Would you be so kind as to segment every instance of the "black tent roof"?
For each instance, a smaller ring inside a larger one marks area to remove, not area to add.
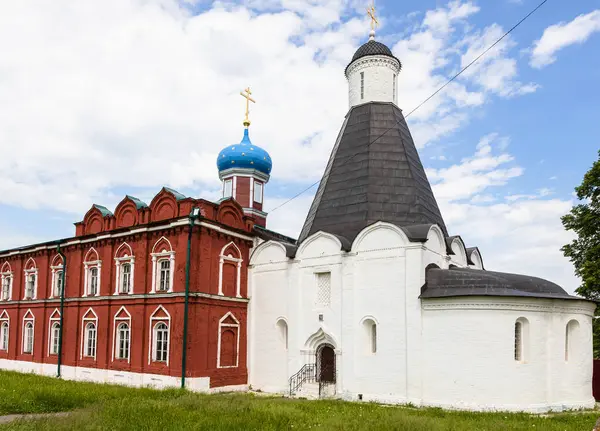
[[[339,134],[315,197],[298,240],[298,244],[316,232],[323,231],[341,236],[352,242],[358,233],[367,226],[378,221],[385,221],[401,227],[437,223],[448,237],[447,230],[405,120],[400,109],[392,103],[371,102],[352,107],[346,116],[345,121]]]

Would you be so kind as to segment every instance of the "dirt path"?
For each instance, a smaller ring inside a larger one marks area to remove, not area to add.
[[[0,425],[7,424],[17,420],[22,420],[20,419],[29,420],[33,420],[46,418],[57,417],[64,417],[69,415],[69,412],[60,412],[58,413],[32,414],[14,414],[10,415],[0,416]]]

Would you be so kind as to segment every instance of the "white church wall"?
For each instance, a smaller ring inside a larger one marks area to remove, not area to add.
[[[423,303],[424,366],[426,371],[423,375],[423,404],[452,408],[480,410],[512,410],[539,411],[594,406],[594,401],[591,395],[592,354],[589,350],[590,341],[585,339],[586,334],[580,334],[578,341],[587,345],[569,365],[564,362],[564,324],[573,316],[588,322],[593,311],[593,305],[576,301],[506,298],[474,297],[427,300]],[[522,361],[515,361],[515,323],[520,317],[528,320],[528,335],[524,337],[524,356]]]
[[[288,298],[290,294],[290,285],[293,281],[293,270],[291,261],[285,256],[285,249],[278,243],[265,243],[255,250],[251,259],[251,268],[249,273],[250,293],[251,299],[249,305],[250,332],[248,336],[249,344],[249,383],[253,389],[259,389],[270,392],[283,392],[287,390],[288,372],[288,353],[293,335],[290,330],[293,326],[293,316],[289,309]],[[284,319],[288,326],[287,350],[280,333],[280,328],[277,324],[280,319]]]
[[[397,81],[399,70],[397,61],[387,56],[368,56],[354,62],[348,70],[347,74],[349,85],[349,103],[350,107],[372,101],[397,103],[396,96]],[[363,73],[363,89],[361,98],[361,73]]]
[[[405,267],[404,250],[396,250],[383,257],[378,253],[366,256],[360,254],[355,258],[354,269],[353,310],[348,310],[347,319],[354,346],[346,346],[346,338],[344,338],[344,351],[347,356],[353,356],[354,363],[352,379],[347,381],[345,389],[355,393],[363,393],[366,400],[371,396],[378,394],[392,394],[397,397],[405,397],[406,387],[406,357],[405,280]],[[376,352],[371,351],[370,338],[366,332],[365,323],[367,319],[376,322]],[[353,347],[352,351],[347,349]]]

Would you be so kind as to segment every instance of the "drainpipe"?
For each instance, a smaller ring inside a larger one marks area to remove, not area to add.
[[[62,354],[62,347],[63,325],[64,305],[66,285],[66,278],[67,264],[66,257],[61,250],[60,243],[57,246],[57,254],[62,258],[63,264],[61,279],[62,285],[60,303],[59,329],[58,346],[57,371],[57,377],[60,378],[61,376]]]
[[[181,380],[181,388],[185,389],[186,362],[187,356],[187,341],[188,325],[189,303],[190,268],[191,264],[191,250],[192,236],[194,223],[199,214],[199,208],[194,207],[189,215],[189,224],[186,259],[185,282],[184,318],[183,327],[182,368],[181,373],[182,373]]]

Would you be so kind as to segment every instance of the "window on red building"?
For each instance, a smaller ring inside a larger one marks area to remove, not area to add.
[[[97,337],[97,333],[96,324],[90,321],[85,328],[85,337],[84,356],[91,357],[95,358],[96,354]]]
[[[157,290],[163,292],[170,291],[170,277],[171,267],[169,259],[162,259],[158,261],[159,267],[159,282]]]
[[[239,358],[239,322],[230,311],[219,321],[219,345],[217,359],[217,366],[220,368],[229,368],[238,366]]]
[[[118,359],[129,359],[130,343],[130,329],[128,323],[122,323],[118,325],[117,334],[117,355],[116,355]]]
[[[169,329],[166,323],[160,322],[155,325],[153,332],[154,333],[153,354],[153,360],[157,362],[168,362],[169,344]]]
[[[132,268],[130,263],[126,263],[121,265],[120,284],[120,293],[131,293],[131,284]]]
[[[23,353],[31,354],[33,353],[34,339],[34,322],[29,321],[24,324],[23,347]]]
[[[56,322],[52,324],[50,334],[50,351],[49,353],[54,355],[58,354],[59,349],[60,327],[60,323]]]
[[[0,322],[0,350],[4,351],[8,351],[9,331],[9,324],[8,320],[5,320]]]

